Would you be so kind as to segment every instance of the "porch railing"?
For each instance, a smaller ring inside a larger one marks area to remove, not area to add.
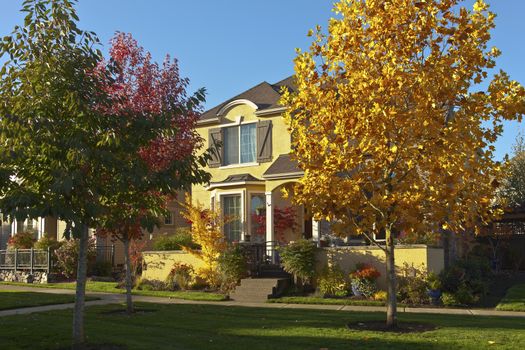
[[[50,272],[52,266],[51,259],[51,253],[50,249],[44,250],[30,248],[32,249],[22,249],[0,250],[0,269],[17,271],[18,270],[29,270],[31,274],[36,270]]]
[[[115,245],[113,244],[111,245],[97,245],[96,248],[96,261],[99,262],[107,262],[111,263],[111,266],[115,267]]]
[[[280,265],[280,260],[277,248],[279,244],[275,241],[266,241],[268,242],[256,243],[247,242],[245,243],[239,243],[246,256],[249,268],[252,274],[258,275],[260,271],[261,266],[266,265]]]

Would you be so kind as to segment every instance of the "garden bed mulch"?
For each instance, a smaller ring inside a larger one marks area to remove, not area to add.
[[[346,326],[349,330],[366,331],[373,331],[388,332],[405,334],[408,333],[421,333],[438,329],[438,326],[428,323],[418,323],[400,322],[396,328],[387,328],[386,323],[383,319],[382,321],[350,322]]]

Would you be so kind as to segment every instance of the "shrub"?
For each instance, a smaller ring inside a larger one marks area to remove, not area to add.
[[[465,305],[472,304],[478,301],[480,297],[487,293],[492,273],[488,259],[472,255],[457,261],[452,265],[440,274],[440,278],[442,285],[444,291],[455,295],[458,302]]]
[[[446,292],[444,292],[441,297],[442,302],[444,306],[456,306],[460,304],[457,300],[454,294]]]
[[[295,242],[292,242],[286,246],[279,247],[279,251],[281,259],[281,262],[285,271],[292,274],[297,278],[299,278],[304,281],[310,281],[313,277],[315,273],[315,263],[316,261],[315,256],[316,246],[310,241],[302,239]]]
[[[43,236],[35,243],[34,248],[37,249],[45,250],[49,249],[53,251],[57,250],[62,244],[63,243],[58,241],[54,238],[50,237],[46,234]]]
[[[57,260],[57,266],[59,270],[65,277],[70,278],[76,276],[78,260],[79,248],[79,241],[76,239],[71,239],[64,242],[55,252],[55,256]],[[96,257],[96,247],[94,238],[90,238],[88,241],[88,245],[87,254],[88,261],[93,261]]]
[[[372,299],[378,301],[382,301],[386,302],[387,298],[387,292],[382,290],[375,292]]]
[[[442,288],[442,284],[440,279],[438,275],[437,276],[434,272],[430,272],[427,276],[426,281],[428,289],[433,290],[439,290]]]
[[[8,249],[28,249],[33,248],[34,244],[35,244],[36,240],[34,237],[34,233],[30,232],[20,232],[10,237],[7,243]]]
[[[180,289],[182,290],[186,290],[191,288],[195,281],[195,273],[193,267],[189,265],[179,262],[175,262],[166,280],[166,287],[171,290],[176,290]]]
[[[376,281],[380,276],[379,271],[374,267],[370,265],[362,263],[358,263],[355,270],[350,273],[351,284],[352,288],[352,292],[357,296],[363,296],[367,298],[371,298],[376,291]]]
[[[189,247],[193,249],[197,249],[198,245],[193,242],[192,236],[190,231],[186,228],[178,228],[175,234],[169,235],[164,234],[157,237],[153,240],[153,249],[159,251],[182,250],[182,247]]]
[[[221,281],[221,290],[228,291],[234,289],[238,283],[243,277],[247,276],[247,260],[245,255],[239,246],[233,246],[223,252],[219,258],[219,270]]]
[[[479,300],[479,295],[474,295],[474,294],[471,289],[467,284],[461,284],[458,289],[454,294],[455,299],[457,300],[458,304],[463,305],[469,305],[477,303]]]
[[[345,275],[338,265],[332,264],[332,266],[325,268],[321,274],[318,280],[318,284],[319,292],[325,297],[343,297],[348,295],[348,284],[345,279]]]
[[[414,305],[425,304],[429,303],[428,288],[428,284],[426,278],[426,273],[423,267],[410,266],[406,262],[400,270],[400,274],[398,280],[398,299],[402,302]]]
[[[168,289],[165,282],[158,280],[138,279],[136,283],[136,288],[137,290],[150,291],[164,291]]]

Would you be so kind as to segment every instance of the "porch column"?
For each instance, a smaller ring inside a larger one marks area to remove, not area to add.
[[[39,217],[38,220],[38,237],[39,239],[43,237],[45,233],[45,218],[41,217]]]
[[[320,246],[320,222],[315,220],[312,220],[312,241],[315,242],[318,247]]]
[[[272,242],[275,240],[274,233],[274,214],[272,198],[272,191],[264,193],[266,194],[266,242]],[[267,256],[269,253],[271,254],[272,262],[274,262],[275,258],[273,250],[273,246],[267,246]]]
[[[14,219],[11,224],[11,235],[13,235],[17,233],[18,233],[18,224],[16,219]]]

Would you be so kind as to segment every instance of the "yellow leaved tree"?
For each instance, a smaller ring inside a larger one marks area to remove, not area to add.
[[[295,189],[295,201],[309,207],[317,219],[326,218],[372,238],[373,234],[386,234],[386,245],[380,245],[386,255],[388,290],[387,326],[397,327],[396,290],[394,235],[400,232],[422,232],[444,228],[459,232],[484,224],[498,214],[491,206],[502,170],[500,164],[494,160],[494,143],[503,130],[503,120],[521,119],[525,111],[525,89],[502,71],[494,75],[484,91],[479,90],[479,84],[485,80],[500,53],[497,48],[487,48],[495,16],[483,1],[477,1],[471,10],[460,6],[461,0],[341,0],[333,6],[337,17],[329,21],[327,34],[318,25],[309,51],[299,52],[295,60],[295,77],[297,89],[294,93],[285,92],[281,103],[289,107],[285,116],[292,134],[293,154],[305,174]]]
[[[200,249],[194,249],[190,247],[181,247],[186,251],[200,259],[204,266],[197,270],[197,275],[213,287],[217,287],[220,285],[219,266],[219,258],[221,254],[228,247],[223,233],[222,228],[228,219],[223,218],[219,210],[207,209],[200,203],[193,204],[189,195],[187,195],[184,203],[181,203],[183,207],[182,216],[191,223],[191,233],[193,242],[200,246]]]

